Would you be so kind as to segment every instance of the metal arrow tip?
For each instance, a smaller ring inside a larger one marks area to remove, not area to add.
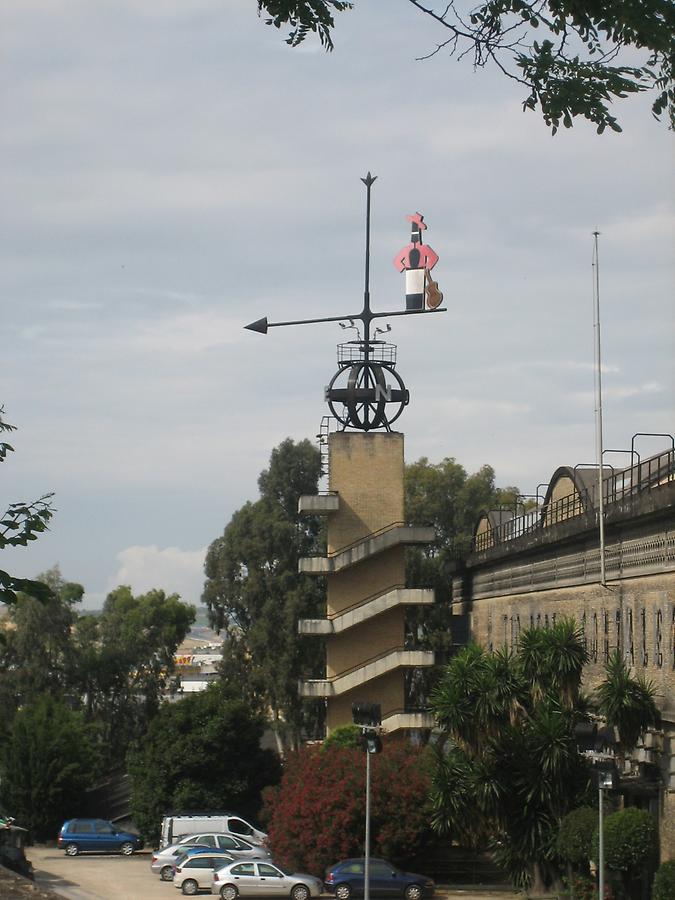
[[[246,329],[263,334],[267,334],[268,328],[268,321],[266,316],[262,318],[244,326]]]

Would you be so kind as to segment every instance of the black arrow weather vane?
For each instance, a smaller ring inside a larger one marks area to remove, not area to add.
[[[438,258],[432,249],[421,242],[421,230],[427,228],[420,213],[407,217],[412,223],[411,243],[395,258],[394,263],[399,270],[406,271],[406,290],[408,298],[408,309],[373,312],[370,306],[369,275],[370,253],[370,213],[371,189],[376,177],[369,172],[362,180],[367,190],[365,271],[364,303],[361,312],[321,318],[276,322],[271,322],[265,317],[245,326],[249,330],[264,334],[271,328],[295,325],[348,321],[353,327],[355,319],[363,323],[363,338],[338,345],[338,371],[326,389],[325,396],[332,413],[344,428],[350,427],[366,431],[381,428],[388,430],[409,402],[409,393],[396,370],[396,346],[370,337],[371,323],[374,319],[395,316],[422,315],[447,311],[438,305],[443,299],[436,282],[431,280],[430,271]],[[386,372],[399,385],[395,388],[386,382]],[[376,329],[375,334],[383,333],[383,329]],[[428,308],[424,308],[425,293]]]

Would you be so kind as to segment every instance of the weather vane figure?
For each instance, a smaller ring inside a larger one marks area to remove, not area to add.
[[[411,222],[411,242],[398,253],[394,260],[394,265],[400,273],[405,271],[406,297],[406,309],[411,310],[423,310],[425,303],[425,292],[428,307],[433,309],[440,305],[443,295],[438,290],[438,284],[431,279],[431,271],[438,261],[438,256],[430,246],[423,243],[421,231],[427,229],[423,215],[418,212],[405,218]]]
[[[369,275],[370,253],[370,211],[371,189],[376,177],[369,173],[362,180],[367,189],[365,276],[364,302],[361,312],[321,318],[270,323],[266,317],[245,326],[249,330],[264,334],[272,327],[330,322],[339,322],[343,328],[355,328],[357,339],[338,345],[338,371],[333,377],[325,391],[325,398],[333,414],[343,427],[366,431],[383,428],[389,431],[393,422],[398,418],[409,401],[409,393],[396,370],[396,346],[377,337],[391,330],[389,324],[385,329],[377,328],[371,339],[371,322],[377,318],[410,315],[421,315],[447,311],[439,306],[442,298],[436,282],[431,281],[430,271],[439,259],[436,253],[421,241],[421,231],[427,228],[420,213],[407,217],[412,223],[411,243],[396,257],[395,263],[406,275],[407,309],[373,312],[370,306]],[[356,319],[362,323],[361,331],[354,325]],[[421,298],[417,290],[421,282]],[[425,291],[427,308],[423,305]]]

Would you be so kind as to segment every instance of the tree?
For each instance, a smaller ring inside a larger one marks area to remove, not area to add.
[[[624,755],[631,751],[636,745],[640,736],[647,727],[660,724],[660,714],[655,703],[655,688],[642,675],[632,676],[618,649],[611,656],[606,666],[606,676],[594,695],[598,710],[605,719],[608,725],[616,727],[619,734],[620,749]]]
[[[296,745],[303,733],[320,736],[323,706],[300,701],[297,689],[298,678],[305,674],[320,676],[323,668],[323,645],[321,641],[301,641],[297,631],[298,618],[321,616],[323,609],[324,597],[322,584],[298,574],[298,557],[319,554],[321,546],[319,521],[315,518],[298,516],[297,507],[299,495],[316,493],[321,466],[319,451],[307,440],[296,443],[288,438],[272,451],[269,468],[259,477],[260,500],[246,504],[233,515],[222,536],[210,544],[205,563],[206,581],[202,599],[208,607],[212,625],[225,633],[222,672],[224,680],[234,685],[256,710],[266,713],[271,710],[280,744]]]
[[[336,745],[323,748],[309,746],[286,754],[282,780],[278,786],[265,791],[263,816],[267,822],[270,844],[276,861],[296,871],[321,872],[336,860],[363,854],[365,810],[365,760],[363,750]],[[431,754],[427,748],[414,747],[406,741],[384,740],[383,753],[372,756],[371,787],[371,853],[400,862],[407,862],[415,856],[428,833]]]
[[[133,784],[132,805],[134,819],[147,839],[158,838],[162,816],[170,809],[191,808],[235,809],[244,817],[255,818],[259,808],[261,789],[278,781],[280,773],[279,759],[274,752],[259,747],[264,725],[261,718],[251,714],[246,702],[235,698],[214,684],[206,690],[161,707],[145,734],[129,755],[129,770]]]
[[[575,745],[573,726],[579,719],[579,687],[583,665],[587,660],[580,630],[573,621],[563,620],[535,635],[526,630],[516,651],[503,650],[491,655],[475,644],[464,649],[450,661],[432,697],[431,708],[448,742],[439,754],[432,793],[435,829],[475,844],[489,843],[516,883],[523,886],[534,881],[538,890],[557,876],[554,845],[559,822],[566,813],[579,804],[589,785],[589,772]]]
[[[38,535],[46,530],[55,510],[51,502],[53,494],[45,494],[37,499],[29,502],[22,501],[10,503],[6,511],[0,515],[0,550],[10,547],[27,546],[29,542],[37,539]],[[18,578],[0,569],[0,602],[11,605],[17,601],[17,592],[24,592],[43,600],[49,599],[50,591],[48,587],[36,580]],[[13,452],[13,447],[5,441],[0,441],[0,463],[6,461],[8,452]],[[0,432],[13,432],[17,428],[3,420],[4,407],[0,406]]]
[[[165,688],[175,668],[174,655],[195,617],[195,608],[181,602],[177,595],[166,596],[160,589],[135,598],[128,587],[119,587],[108,596],[101,616],[79,615],[75,607],[85,591],[81,585],[63,579],[57,566],[38,577],[49,591],[48,598],[42,601],[26,594],[18,594],[16,603],[10,608],[0,652],[0,728],[9,728],[18,703],[30,703],[43,694],[66,699],[75,708],[82,709],[87,722],[93,724],[105,761],[116,766],[123,760],[130,741],[141,734],[158,707]]]
[[[453,0],[445,1],[438,7],[425,5],[419,0],[408,0],[418,10],[436,23],[443,38],[424,59],[444,51],[460,60],[469,55],[476,70],[492,64],[507,77],[522,85],[528,92],[522,108],[535,110],[538,105],[545,121],[555,135],[561,123],[570,128],[578,115],[596,124],[599,134],[606,129],[622,130],[608,107],[613,101],[648,90],[656,91],[651,111],[657,119],[667,110],[672,128],[675,121],[675,10],[670,0],[597,0],[481,0],[475,8],[465,11]],[[273,14],[266,22],[277,27],[288,24],[293,28],[287,42],[296,47],[309,32],[316,32],[327,51],[333,48],[330,32],[334,25],[331,9],[341,13],[353,4],[316,0],[300,0],[296,2],[259,0],[258,8]]]
[[[0,754],[0,795],[3,805],[24,826],[29,828],[37,839],[53,839],[62,821],[78,812],[82,793],[89,785],[99,763],[90,727],[86,725],[82,714],[72,710],[51,696],[46,695],[32,700],[17,712]]]
[[[411,607],[407,612],[407,641],[410,646],[420,646],[437,651],[448,651],[458,639],[452,632],[451,584],[457,558],[469,551],[476,522],[482,511],[502,505],[513,507],[519,495],[516,487],[497,489],[494,483],[494,470],[487,464],[470,476],[454,458],[445,458],[439,463],[431,463],[425,456],[405,468],[405,497],[406,519],[409,524],[434,526],[437,536],[436,543],[425,549],[409,548],[406,553],[406,584],[410,587],[432,587],[435,592],[435,604],[430,607]],[[410,692],[416,694],[420,705],[424,703],[435,675],[432,670],[417,671]]]
[[[107,596],[101,615],[96,619],[81,617],[75,625],[72,640],[76,652],[72,680],[78,699],[84,703],[88,719],[98,724],[101,740],[110,761],[123,759],[129,744],[143,732],[158,709],[162,695],[175,668],[174,655],[179,644],[183,641],[195,619],[195,608],[182,602],[177,594],[166,595],[163,590],[153,590],[135,597],[128,586],[120,586]]]

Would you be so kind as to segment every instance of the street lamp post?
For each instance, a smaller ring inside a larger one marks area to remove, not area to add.
[[[598,779],[598,900],[604,900],[605,867],[604,862],[604,791],[615,788],[617,784],[617,770],[615,758],[611,751],[616,742],[614,728],[608,727],[599,729],[595,723],[580,723],[575,726],[575,737],[580,751],[590,762]]]
[[[382,746],[378,731],[381,724],[381,708],[379,704],[360,702],[352,704],[352,716],[353,722],[361,727],[366,758],[366,798],[364,864],[364,900],[370,900],[370,808],[371,754],[380,753]]]

